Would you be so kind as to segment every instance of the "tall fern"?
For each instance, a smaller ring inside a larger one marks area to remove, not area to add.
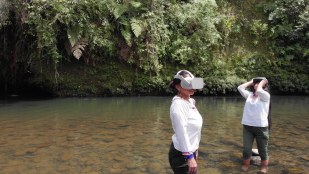
[[[125,29],[120,29],[122,34],[122,35],[126,41],[126,43],[129,44],[127,45],[131,47],[132,45],[131,38],[131,34],[130,27],[128,26],[126,26]]]
[[[132,18],[130,22],[131,22],[131,26],[132,30],[136,37],[140,37],[138,36],[141,35],[142,31],[141,23],[142,23],[141,21],[134,18]]]

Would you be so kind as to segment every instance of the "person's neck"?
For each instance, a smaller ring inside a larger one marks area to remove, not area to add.
[[[181,94],[178,94],[177,96],[182,98],[189,102],[190,96],[185,96]]]

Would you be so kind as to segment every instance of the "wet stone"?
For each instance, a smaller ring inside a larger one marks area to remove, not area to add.
[[[3,141],[1,143],[0,141],[0,145],[3,145],[8,143],[4,141]]]
[[[77,139],[74,137],[70,137],[72,138],[67,138],[67,141],[75,141]]]
[[[229,152],[229,150],[223,149],[218,149],[213,152],[215,153],[225,153]]]
[[[66,171],[70,169],[70,166],[61,166],[57,168],[57,171],[62,172]]]
[[[122,170],[120,169],[115,169],[111,168],[110,171],[111,174],[118,174],[122,173]]]
[[[117,138],[122,139],[128,138],[124,135],[118,135]]]
[[[43,143],[37,146],[39,148],[48,147],[54,144],[53,143],[52,141],[48,141],[48,142]]]
[[[16,151],[18,152],[14,153],[15,156],[19,156],[26,155],[28,153],[25,151]]]
[[[39,148],[35,148],[28,150],[27,153],[32,153],[36,152]]]
[[[82,173],[88,173],[92,168],[93,167],[87,166],[86,168],[82,170]]]
[[[108,138],[104,139],[104,142],[108,142],[107,143],[111,142],[115,140],[115,138]]]
[[[94,161],[87,161],[86,164],[87,166],[92,165],[96,164],[95,163]]]
[[[145,142],[142,140],[136,140],[132,142],[135,144],[141,144]]]
[[[40,157],[37,157],[33,159],[33,162],[36,163],[40,163],[42,161]]]
[[[141,156],[149,158],[149,157],[153,157],[153,155],[147,152],[141,152],[140,154]]]
[[[126,168],[131,169],[135,169],[137,167],[135,163],[132,161],[128,161],[125,165]]]
[[[255,156],[259,156],[259,154],[258,149],[252,149],[252,155]]]
[[[252,156],[250,162],[252,165],[260,166],[261,164],[261,160],[260,156]]]
[[[120,164],[118,163],[113,163],[113,165],[112,165],[114,169],[116,169],[120,168]]]
[[[148,168],[148,172],[151,173],[159,173],[163,170],[163,166],[160,164],[156,163],[153,163],[149,164]]]
[[[116,156],[115,155],[114,160],[119,161],[124,161],[126,159],[124,157],[120,156]]]
[[[63,161],[67,161],[71,159],[71,155],[69,154],[63,154],[60,156],[60,160]]]
[[[309,156],[301,156],[301,159],[305,160],[309,162]]]

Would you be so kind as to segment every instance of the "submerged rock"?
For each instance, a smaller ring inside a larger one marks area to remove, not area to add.
[[[255,156],[259,156],[259,154],[258,149],[252,149],[252,155]]]
[[[52,145],[54,143],[52,141],[48,141],[48,142],[43,143],[37,146],[39,148],[48,147]]]
[[[261,166],[261,160],[260,156],[252,156],[250,162],[252,165]]]

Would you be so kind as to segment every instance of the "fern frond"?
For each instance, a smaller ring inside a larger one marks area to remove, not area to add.
[[[76,59],[79,59],[82,55],[83,54],[82,50],[84,50],[84,46],[85,48],[87,44],[88,46],[88,40],[85,38],[83,38],[79,40],[71,49],[71,51]]]
[[[141,2],[130,1],[131,5],[136,8],[140,7],[142,4]]]
[[[119,23],[123,24],[124,25],[130,25],[129,19],[125,17],[120,17],[119,19]]]
[[[134,18],[132,18],[131,21],[131,25],[133,32],[137,38],[138,36],[139,38],[139,36],[142,32],[141,22],[142,24],[142,22]]]
[[[124,29],[121,29],[122,36],[123,36],[126,41],[126,43],[129,44],[127,45],[131,47],[132,46],[131,39],[131,33],[129,27],[126,27],[125,31]]]
[[[124,13],[128,10],[128,6],[124,5],[120,5],[116,6],[116,8],[114,10],[114,15],[117,20],[123,13]]]
[[[75,58],[79,60],[79,59],[82,55],[84,53],[80,50],[82,49],[77,49],[73,51],[73,54]],[[78,47],[81,48],[84,50],[85,49],[81,46]]]

